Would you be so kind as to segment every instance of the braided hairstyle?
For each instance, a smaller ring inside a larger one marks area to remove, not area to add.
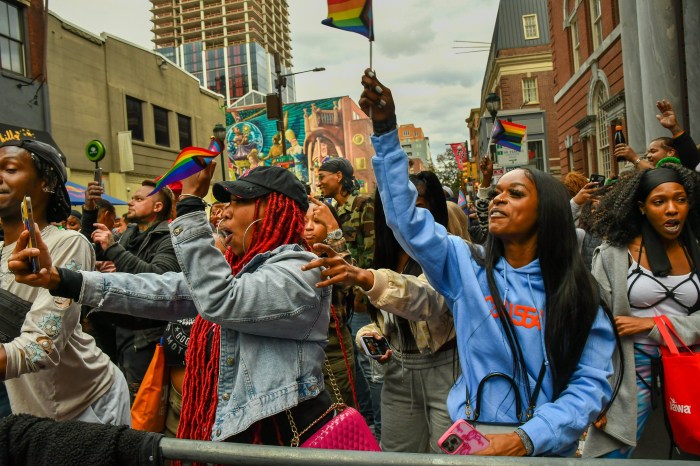
[[[66,220],[70,214],[71,210],[71,206],[64,197],[60,194],[60,190],[63,189],[63,183],[59,175],[48,162],[47,162],[28,151],[34,164],[38,175],[40,179],[46,182],[46,190],[53,191],[47,203],[46,217],[48,222],[60,222]]]
[[[220,326],[197,316],[191,330],[186,357],[186,372],[183,387],[182,408],[177,437],[198,440],[210,440],[216,412],[218,395],[217,391],[219,371],[220,345]],[[232,274],[236,275],[250,260],[258,254],[270,251],[284,244],[299,244],[307,250],[311,250],[303,235],[305,214],[297,203],[283,194],[272,192],[267,197],[267,206],[261,222],[253,224],[249,233],[252,238],[250,248],[241,256],[235,256],[229,247],[225,256],[232,269]],[[256,199],[255,206],[256,216],[260,211],[264,197]]]
[[[594,216],[591,233],[606,240],[616,247],[627,246],[633,239],[641,234],[644,218],[638,206],[638,201],[645,201],[639,197],[639,189],[642,178],[646,170],[633,172],[632,176],[622,179],[602,198]],[[697,196],[700,192],[700,181],[697,174],[681,165],[670,163],[666,163],[661,166],[678,172],[690,204],[687,222],[694,232],[700,232],[700,215],[697,209]]]

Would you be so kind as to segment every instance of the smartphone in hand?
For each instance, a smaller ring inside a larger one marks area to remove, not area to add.
[[[591,175],[588,181],[597,183],[597,187],[599,188],[604,187],[605,182],[606,178],[604,175],[596,174],[591,174]]]
[[[22,215],[25,229],[29,232],[29,238],[28,247],[33,248],[37,247],[36,233],[31,200],[32,199],[26,195],[21,205]],[[30,268],[32,273],[38,273],[40,269],[39,257],[32,257],[30,260]]]
[[[99,168],[99,167],[94,170],[94,181],[98,182],[101,185],[99,186],[103,186],[102,179],[102,168]]]
[[[461,419],[455,422],[440,438],[437,445],[447,454],[460,455],[468,455],[473,454],[485,449],[489,446],[489,441],[477,430],[465,420]]]
[[[389,351],[390,347],[388,341],[383,337],[379,340],[370,335],[366,335],[361,337],[361,342],[363,349],[367,355],[374,359],[379,359],[383,356]]]

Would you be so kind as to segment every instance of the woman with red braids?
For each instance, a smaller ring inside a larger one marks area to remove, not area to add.
[[[319,419],[301,438],[301,443],[332,417],[330,397],[323,387],[322,369],[328,332],[331,293],[329,289],[315,287],[321,271],[302,271],[300,267],[314,258],[304,237],[304,216],[308,208],[307,196],[303,186],[292,173],[278,167],[258,167],[239,180],[216,183],[213,188],[214,198],[227,203],[219,227],[227,245],[224,256],[215,246],[202,197],[207,194],[215,164],[183,181],[183,192],[177,205],[177,219],[170,224],[171,239],[183,272],[165,274],[77,273],[53,267],[43,242],[38,238],[38,248],[26,249],[26,234],[20,238],[9,264],[18,282],[48,288],[52,294],[70,298],[101,311],[118,312],[171,321],[195,316],[187,351],[182,410],[178,438],[278,445],[289,445],[292,438],[289,415],[300,432]],[[39,256],[43,269],[37,274],[30,274],[27,264],[29,256]]]

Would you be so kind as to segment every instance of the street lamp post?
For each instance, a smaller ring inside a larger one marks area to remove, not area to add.
[[[500,98],[498,94],[494,93],[489,93],[485,99],[486,108],[492,118],[493,125],[495,125],[498,112],[500,108]],[[492,161],[495,161],[495,144],[491,143],[489,135],[489,152],[491,156]]]
[[[282,89],[287,85],[287,77],[308,72],[316,72],[325,71],[325,67],[317,67],[312,69],[286,74],[281,74],[281,66],[279,54],[275,54],[274,58],[275,60],[275,70],[277,77],[275,82],[277,93],[277,103],[278,107],[275,111],[275,115],[277,118],[277,128],[279,133],[282,146],[282,154],[286,156],[286,141],[284,131],[284,121],[283,108]],[[268,111],[268,118],[272,112]]]
[[[214,128],[212,132],[215,140],[220,150],[221,163],[222,177],[222,181],[226,180],[225,170],[226,165],[225,160],[225,143],[224,141],[226,133],[226,128],[221,123],[217,123]]]

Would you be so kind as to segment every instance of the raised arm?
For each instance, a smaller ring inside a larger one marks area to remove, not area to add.
[[[455,246],[443,226],[436,223],[428,210],[415,208],[417,193],[408,177],[408,158],[401,148],[396,128],[396,118],[391,91],[380,83],[371,70],[366,70],[363,80],[364,91],[360,100],[360,105],[367,115],[372,115],[374,130],[372,140],[376,153],[372,161],[388,225],[404,250],[419,263],[431,283],[442,294],[449,298],[454,298],[460,286],[459,275],[454,273],[458,264],[449,264]]]

